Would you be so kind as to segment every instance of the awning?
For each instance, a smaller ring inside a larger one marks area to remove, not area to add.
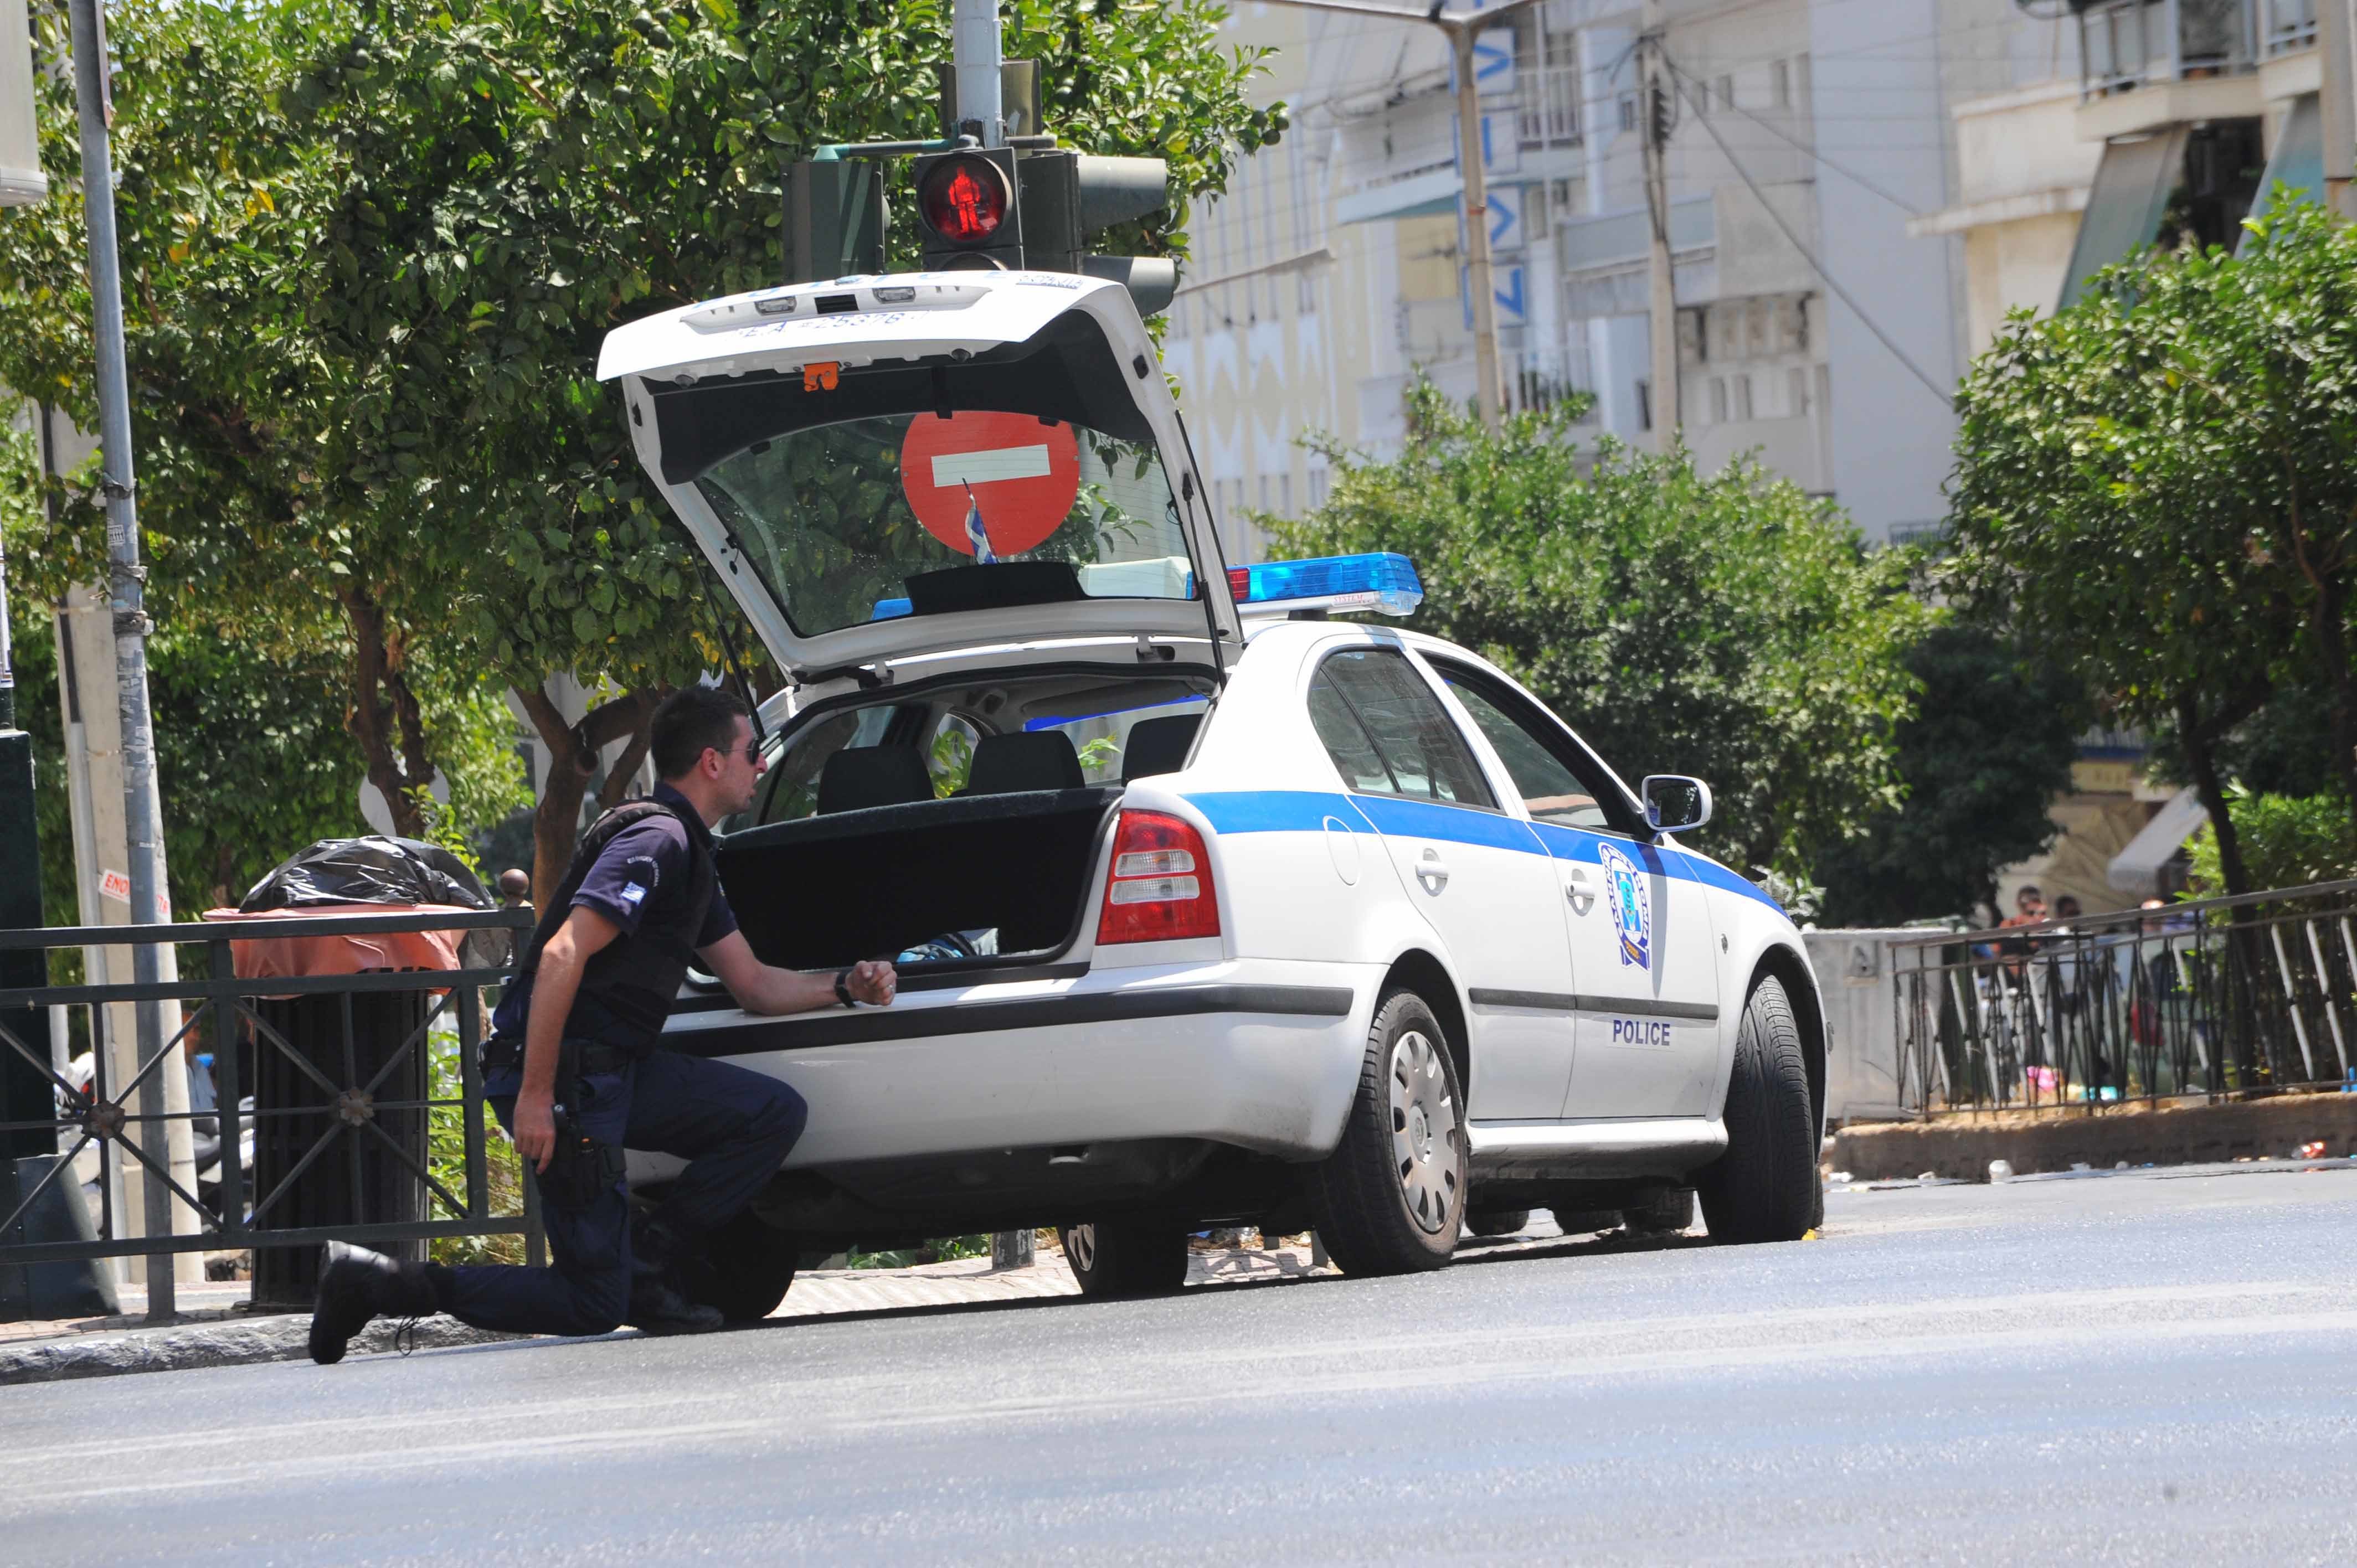
[[[2324,199],[2321,117],[2319,95],[2309,94],[2296,99],[2287,113],[2262,178],[2259,191],[2249,215],[2253,220],[2264,217],[2270,207],[2273,189],[2278,181],[2320,203]],[[2237,252],[2251,241],[2249,231],[2244,230]]]
[[[2147,134],[2115,139],[2106,145],[2083,214],[2057,308],[2067,308],[2080,298],[2095,273],[2140,252],[2155,242],[2171,192],[2181,180],[2189,126],[2177,125]]]
[[[2114,889],[2125,893],[2151,895],[2159,892],[2159,873],[2190,837],[2207,823],[2207,813],[2195,789],[2188,787],[2169,800],[2108,865],[2106,880]]]

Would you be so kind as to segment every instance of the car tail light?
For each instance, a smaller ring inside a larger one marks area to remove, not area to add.
[[[957,243],[980,243],[996,232],[1006,218],[1008,197],[1004,177],[994,164],[980,158],[951,158],[936,164],[928,171],[919,197],[925,223],[940,237]]]
[[[1219,936],[1220,930],[1215,891],[1203,839],[1194,827],[1176,817],[1150,811],[1123,811],[1116,827],[1112,870],[1108,879],[1097,941],[1101,945]]]

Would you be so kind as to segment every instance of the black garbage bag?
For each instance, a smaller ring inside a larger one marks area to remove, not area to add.
[[[404,837],[371,836],[317,841],[282,863],[253,886],[238,908],[245,913],[332,904],[434,904],[488,910],[497,907],[473,873],[448,850]]]

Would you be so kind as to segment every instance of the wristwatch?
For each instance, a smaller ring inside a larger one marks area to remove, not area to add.
[[[856,1006],[856,1000],[849,990],[846,982],[852,970],[846,966],[834,976],[834,990],[840,1004],[845,1007]]]

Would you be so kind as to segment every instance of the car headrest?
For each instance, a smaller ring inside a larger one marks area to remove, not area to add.
[[[1122,780],[1125,784],[1137,778],[1177,771],[1183,767],[1203,716],[1199,713],[1156,717],[1136,723],[1130,731],[1123,757]]]
[[[822,814],[933,800],[932,781],[923,758],[913,746],[881,746],[843,749],[826,759],[820,777],[816,811]]]
[[[964,794],[980,795],[1083,788],[1086,780],[1071,737],[1056,729],[985,736],[977,742]]]

